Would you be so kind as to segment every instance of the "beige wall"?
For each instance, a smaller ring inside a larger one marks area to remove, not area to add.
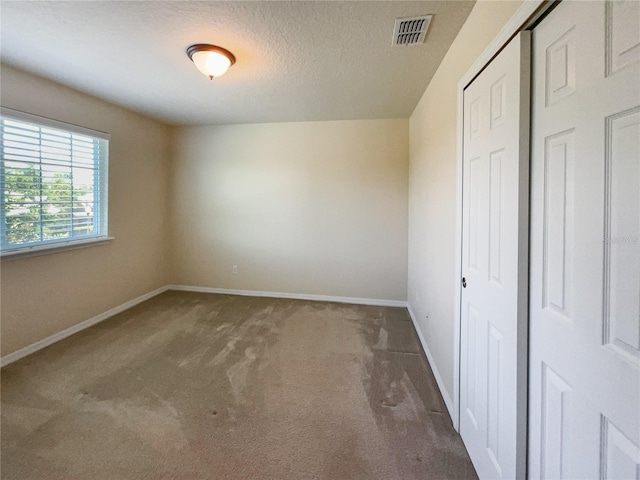
[[[106,311],[138,296],[149,292],[167,283],[167,241],[168,195],[169,127],[46,80],[2,65],[0,99],[3,106],[111,133],[109,175],[109,233],[116,238],[109,244],[17,260],[3,260],[0,267],[1,354],[5,355]]]
[[[455,269],[456,169],[456,139],[457,83],[520,6],[521,1],[494,1],[480,0],[474,7],[412,115],[410,121],[409,249],[408,301],[416,316],[446,390],[443,394],[452,397],[453,391],[454,295]]]
[[[185,285],[266,291],[402,300],[406,299],[408,151],[408,120],[363,120],[356,121],[313,122],[180,128],[176,131],[172,214],[174,282]],[[238,265],[238,275],[232,274],[232,265]]]

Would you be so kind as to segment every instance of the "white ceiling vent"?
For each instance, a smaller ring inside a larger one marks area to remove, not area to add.
[[[424,43],[427,31],[431,22],[432,15],[424,15],[413,17],[396,19],[395,22],[392,46],[398,46],[415,45]]]

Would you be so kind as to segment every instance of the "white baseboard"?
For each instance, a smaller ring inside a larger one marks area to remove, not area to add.
[[[48,346],[107,319],[155,296],[168,290],[168,286],[164,286],[126,302],[109,310],[57,333],[2,357],[0,359],[0,367],[7,365]]]
[[[434,359],[429,349],[426,341],[417,321],[417,318],[408,302],[407,307],[411,319],[429,363],[446,406],[450,417],[453,422],[454,414],[454,405],[452,399],[447,391]]]
[[[169,285],[167,289],[172,290],[205,293],[226,294],[230,295],[249,296],[292,299],[333,302],[364,305],[396,307],[407,307],[407,302],[398,300],[390,300],[350,297],[330,296],[323,295],[260,291],[244,290],[228,289],[209,287],[203,287],[179,285]]]

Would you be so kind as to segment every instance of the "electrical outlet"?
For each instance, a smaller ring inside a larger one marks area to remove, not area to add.
[[[233,265],[232,269],[232,273],[234,274],[238,274],[238,267],[237,265]]]

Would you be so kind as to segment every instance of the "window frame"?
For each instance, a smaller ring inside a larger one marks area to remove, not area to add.
[[[99,172],[101,177],[100,183],[101,187],[94,202],[97,207],[95,214],[99,223],[99,233],[61,239],[43,240],[21,244],[9,247],[0,243],[0,258],[5,259],[42,255],[103,244],[114,239],[109,236],[108,207],[109,163],[109,153],[111,135],[104,132],[5,107],[0,107],[0,117],[11,120],[27,122],[41,127],[57,129],[72,134],[77,134],[104,141],[106,142],[106,153],[100,157],[99,167],[94,168],[95,172]],[[0,179],[0,229],[5,230],[5,208],[4,175]],[[0,170],[5,170],[4,160],[0,158]],[[0,137],[0,142],[4,141]]]

